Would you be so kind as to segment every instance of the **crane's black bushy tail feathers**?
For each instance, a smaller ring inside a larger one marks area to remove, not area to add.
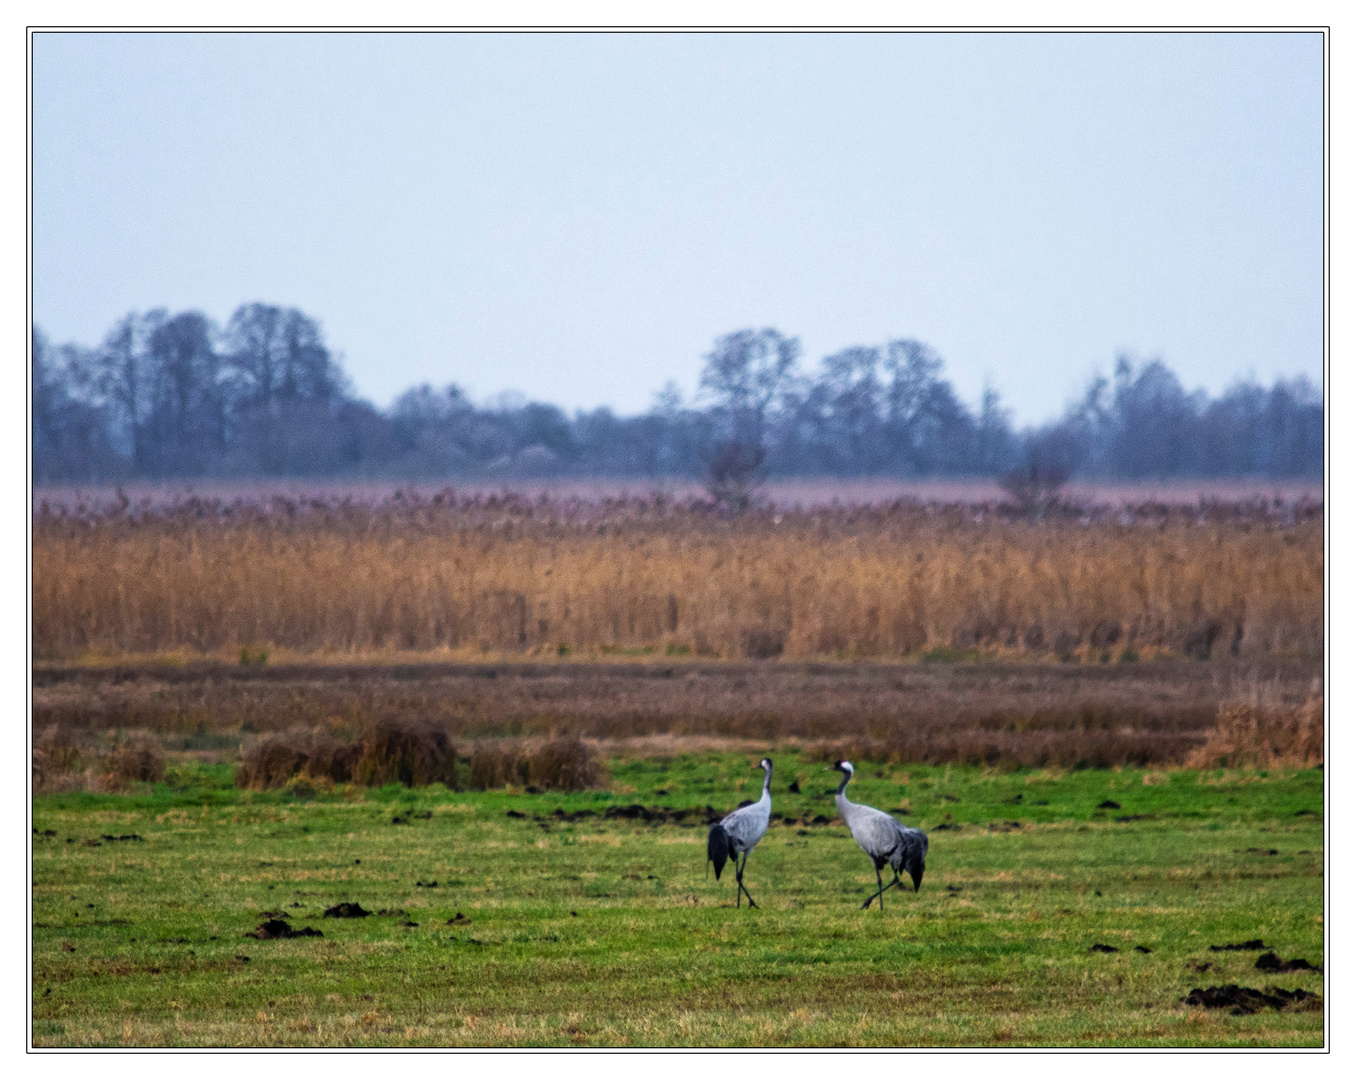
[[[924,860],[921,852],[910,854],[905,863],[905,868],[913,882],[915,893],[919,890],[924,873]]]
[[[721,824],[713,824],[709,832],[707,851],[708,861],[714,865],[716,879],[719,880],[730,853],[728,836]]]

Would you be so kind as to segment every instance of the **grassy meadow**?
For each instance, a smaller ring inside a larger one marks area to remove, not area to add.
[[[1230,984],[1323,992],[1320,973],[1256,971],[1257,951],[1211,951],[1210,946],[1260,939],[1280,957],[1323,965],[1322,770],[994,770],[973,767],[862,765],[849,793],[928,830],[932,844],[920,893],[887,892],[884,914],[860,909],[875,880],[871,865],[836,819],[822,760],[793,749],[775,750],[774,824],[748,861],[747,882],[760,908],[736,910],[730,870],[719,884],[704,874],[705,815],[756,795],[760,780],[750,753],[709,750],[609,759],[607,790],[565,793],[321,786],[256,793],[232,786],[232,766],[180,759],[161,782],[117,794],[49,793],[34,799],[33,1043],[37,1046],[862,1046],[885,1045],[1138,1046],[1322,1046],[1324,1012],[1316,1000],[1246,1015],[1182,1004],[1190,989]],[[245,936],[272,917],[324,935],[265,941]],[[342,919],[322,915],[336,903],[357,903],[373,915]]]
[[[1257,969],[1259,955],[1323,967],[1323,504],[1305,499],[1058,507],[1039,520],[995,502],[772,506],[731,517],[697,500],[405,491],[380,499],[342,495],[41,502],[33,514],[33,1045],[38,1046],[1323,1046],[1325,1012],[1317,995],[1247,1011],[1183,1001],[1193,990],[1234,985],[1323,994],[1320,971]],[[876,874],[837,818],[825,763],[842,755],[859,766],[849,794],[927,830],[932,842],[921,892],[888,892],[883,913],[861,910]],[[749,860],[747,883],[760,908],[736,910],[733,880],[705,876],[706,822],[758,794],[757,758],[774,756],[774,823]],[[361,905],[366,917],[326,917],[339,904]]]

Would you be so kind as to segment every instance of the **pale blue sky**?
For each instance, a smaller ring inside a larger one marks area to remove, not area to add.
[[[1322,375],[1322,40],[1317,34],[505,35],[37,35],[34,40],[34,318],[55,340],[93,343],[127,310],[199,308],[220,321],[245,300],[297,305],[319,319],[360,393],[382,405],[415,382],[459,382],[480,398],[508,389],[567,406],[643,410],[669,377],[691,394],[711,339],[734,328],[769,325],[802,337],[808,363],[848,345],[917,336],[939,350],[961,395],[975,403],[987,377],[1024,423],[1051,417],[1121,350],[1165,359],[1190,386],[1217,391],[1239,376]]]

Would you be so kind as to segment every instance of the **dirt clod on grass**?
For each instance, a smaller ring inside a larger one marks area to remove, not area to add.
[[[263,923],[253,931],[247,933],[243,936],[264,940],[304,937],[316,937],[323,936],[323,932],[311,927],[296,929],[284,920],[275,918]]]
[[[1210,951],[1218,952],[1229,951],[1261,951],[1270,948],[1264,944],[1261,939],[1251,939],[1243,942],[1209,946]]]
[[[1293,958],[1283,962],[1275,952],[1268,951],[1259,956],[1254,966],[1257,970],[1279,972],[1310,971],[1322,972],[1322,968],[1311,964],[1303,958]]]
[[[1308,1002],[1321,1006],[1321,996],[1299,989],[1289,991],[1280,988],[1270,987],[1263,991],[1234,984],[1205,988],[1194,988],[1182,1000],[1182,1004],[1206,1008],[1230,1008],[1232,1015],[1245,1015],[1257,1012],[1265,1008],[1282,1009],[1290,1005]]]
[[[1101,943],[1095,943],[1089,948],[1088,952],[1109,953],[1115,953],[1120,951],[1117,947]]]
[[[363,908],[360,904],[353,902],[343,902],[327,908],[322,915],[329,918],[360,918],[369,916],[373,913]]]

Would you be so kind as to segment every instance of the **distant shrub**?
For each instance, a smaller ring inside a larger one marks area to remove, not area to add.
[[[527,760],[520,744],[507,742],[493,743],[481,743],[476,746],[470,758],[470,781],[472,788],[480,790],[492,790],[511,784],[528,784],[529,770]]]
[[[314,732],[292,732],[266,737],[243,753],[236,779],[237,786],[262,790],[286,786],[294,777],[303,776],[330,783],[354,782],[373,787],[397,782],[409,786],[422,786],[439,781],[455,789],[456,752],[444,728],[421,718],[384,718],[373,723],[357,741],[345,742]]]
[[[1323,763],[1323,697],[1313,696],[1297,707],[1263,703],[1255,698],[1226,703],[1220,707],[1217,725],[1206,741],[1188,760],[1189,765],[1196,768],[1251,767],[1263,768],[1282,767],[1309,768]]]
[[[34,739],[32,766],[34,789],[46,787],[57,778],[75,771],[80,761],[80,750],[71,733],[58,725],[52,725]]]
[[[370,786],[378,786],[398,782],[408,786],[423,786],[439,781],[455,789],[456,754],[445,729],[430,721],[420,718],[380,719],[368,729],[361,741],[361,753],[352,770],[352,780]]]
[[[116,746],[104,762],[104,771],[114,782],[156,782],[164,779],[165,763],[163,751],[155,742],[148,740],[139,740]]]
[[[243,788],[266,789],[281,786],[303,769],[307,761],[306,751],[287,735],[273,735],[264,738],[243,752],[241,762],[236,774],[236,785]]]
[[[555,738],[542,743],[530,744],[512,741],[478,744],[470,758],[470,780],[472,788],[489,790],[511,785],[534,785],[541,788],[569,791],[597,788],[605,781],[605,775],[595,749],[576,738]]]
[[[244,751],[236,776],[236,786],[261,790],[282,787],[294,777],[304,774],[314,778],[324,778],[334,782],[347,782],[352,778],[353,768],[361,751],[359,746],[310,732],[293,731],[265,737]]]
[[[599,787],[604,779],[603,769],[593,748],[577,738],[561,738],[551,740],[528,753],[529,780],[540,787],[566,791],[586,790]]]

